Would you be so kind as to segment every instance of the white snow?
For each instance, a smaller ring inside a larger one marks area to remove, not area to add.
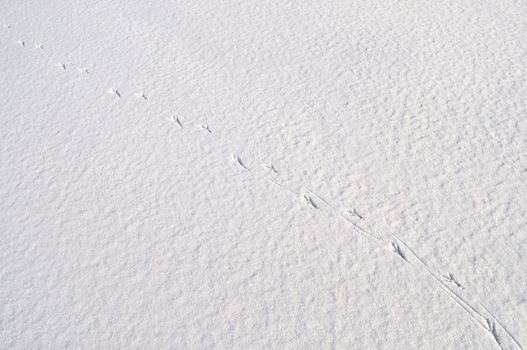
[[[91,1],[0,1],[0,345],[0,349],[527,349],[527,3],[519,0],[487,1],[328,0],[314,1],[225,0]]]

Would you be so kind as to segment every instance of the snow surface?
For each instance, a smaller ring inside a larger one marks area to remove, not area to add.
[[[527,349],[527,2],[519,0],[486,1],[330,0],[66,1],[0,0],[0,349]]]

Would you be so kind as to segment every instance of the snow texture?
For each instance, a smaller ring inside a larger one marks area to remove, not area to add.
[[[488,1],[327,0],[287,1],[251,0],[66,1],[0,1],[0,349],[527,349],[527,2],[518,0]]]

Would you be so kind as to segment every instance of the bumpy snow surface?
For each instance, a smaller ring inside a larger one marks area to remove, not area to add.
[[[441,0],[283,0],[176,0],[136,1],[0,0],[0,349],[527,349],[527,4],[524,0]]]

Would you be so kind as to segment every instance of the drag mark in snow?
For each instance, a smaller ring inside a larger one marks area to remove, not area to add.
[[[352,221],[346,216],[349,210],[340,211],[338,210],[321,196],[312,191],[308,191],[328,206],[330,212],[339,216],[347,222],[357,231],[362,235],[368,238],[373,239],[376,241],[381,241],[381,239]],[[352,213],[354,212],[356,213],[355,209]],[[357,216],[360,218],[362,216]]]
[[[490,333],[497,344],[503,350],[496,326],[489,326],[489,324],[498,324],[520,350],[524,349],[500,322],[499,323],[489,311],[484,309],[491,316],[492,323],[488,323],[489,318],[484,317],[483,313],[479,311],[460,295],[450,288],[446,283],[450,283],[462,291],[465,288],[454,278],[453,274],[440,275],[433,272],[427,264],[400,238],[392,234],[394,241],[390,241],[388,249],[397,255],[411,266],[416,266],[409,258],[418,263],[424,270],[439,286],[446,294],[451,299],[459,306],[483,329]],[[327,211],[336,213],[353,227],[357,231],[361,234],[379,243],[385,242],[382,239],[364,229],[352,221],[349,216],[364,220],[364,217],[354,209],[350,210],[346,209],[338,211],[329,203],[315,193],[308,191],[327,205]],[[319,208],[310,195],[300,194],[271,179],[269,181],[279,187],[296,196],[300,196],[304,203],[314,208]]]
[[[520,350],[524,350],[524,349],[515,338],[505,327],[484,305],[480,304],[479,304],[482,309],[486,311],[489,315],[491,319],[487,319],[487,321],[488,325],[489,325],[488,329],[492,334],[498,343],[498,339],[496,333],[496,324],[507,334],[514,343]],[[493,326],[491,328],[490,325],[491,325]]]
[[[301,202],[310,207],[314,209],[320,209],[311,196],[305,193],[299,193],[277,182],[272,179],[269,179],[270,182],[275,185],[281,188],[294,195],[295,197],[300,198]]]
[[[374,240],[378,242],[381,242],[381,238],[380,238],[364,229],[363,228],[352,221],[347,217],[341,213],[339,213],[339,216],[345,220],[347,222],[357,231],[361,234],[366,237]]]
[[[347,223],[351,225],[353,229],[361,235],[376,242],[381,242],[380,238],[374,235],[355,223],[346,216],[343,212],[338,210],[332,205],[322,197],[313,191],[307,190],[311,195],[319,200],[325,204],[325,206],[321,207],[314,202],[312,197],[308,195],[298,193],[271,179],[270,182],[294,195],[301,198],[302,201],[310,206],[315,208],[324,210],[329,213],[340,217],[346,221]]]
[[[480,304],[480,307],[491,317],[485,317],[481,311],[480,312],[461,296],[445,284],[429,267],[405,242],[395,235],[392,235],[410,254],[424,268],[425,272],[429,274],[439,285],[453,301],[457,303],[475,322],[491,335],[499,347],[503,349],[502,341],[498,335],[496,324],[503,330],[519,349],[523,350],[523,348],[514,337],[493,315],[490,311]],[[449,279],[453,280],[453,276],[449,273]],[[458,287],[457,283],[453,283]]]
[[[279,187],[292,194],[296,196],[300,196],[300,194],[277,182],[271,179],[269,181],[273,184]]]
[[[354,208],[350,209],[338,210],[320,196],[315,193],[308,191],[311,194],[299,193],[269,178],[270,182],[293,195],[297,198],[300,198],[304,204],[314,209],[320,209],[339,216],[352,226],[352,228],[360,234],[379,243],[385,244],[388,243],[388,249],[397,255],[410,265],[417,268],[419,266],[434,280],[447,296],[451,299],[459,306],[479,325],[490,335],[501,349],[505,349],[503,343],[505,334],[518,349],[525,350],[520,344],[498,319],[480,303],[477,310],[471,303],[462,297],[463,286],[458,282],[450,272],[446,274],[440,274],[435,272],[403,241],[395,235],[391,235],[395,240],[387,242],[366,230],[350,219],[355,218],[364,221],[364,217]],[[249,170],[237,155],[232,154],[231,158],[237,165],[246,170]],[[272,164],[262,166],[274,174],[278,174],[278,172]],[[108,92],[120,98],[122,94],[115,88],[111,88]],[[178,116],[171,116],[181,129],[183,126]],[[209,133],[213,133],[205,122],[199,126]],[[142,91],[137,96],[144,100],[148,99]],[[17,41],[18,45],[25,47],[25,42],[21,39]],[[43,50],[43,45],[39,43],[35,44],[36,49]],[[60,61],[59,66],[62,70],[66,70],[66,65]],[[12,28],[8,23],[2,26],[6,29]],[[84,68],[81,72],[88,73],[88,69]],[[313,198],[318,198],[316,203]],[[456,293],[455,287],[459,289]]]

